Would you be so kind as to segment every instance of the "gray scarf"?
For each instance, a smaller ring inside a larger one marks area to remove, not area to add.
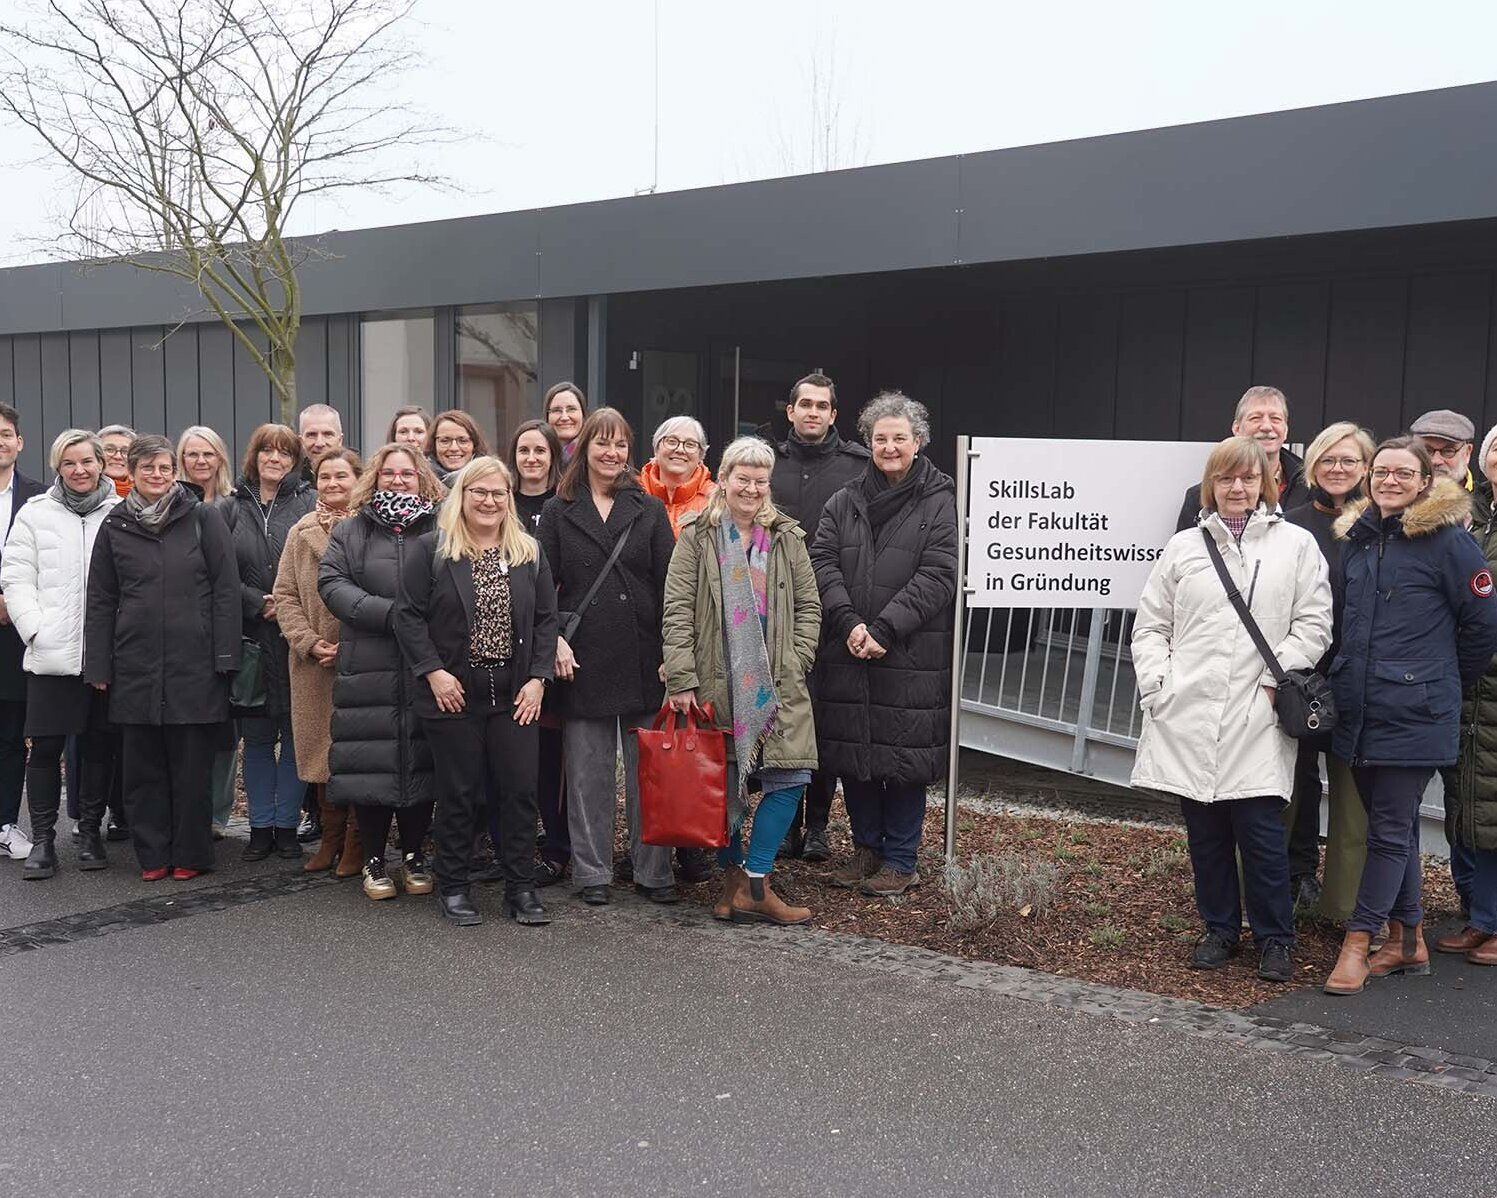
[[[112,479],[102,473],[95,488],[90,492],[80,494],[68,488],[59,477],[48,490],[49,496],[81,518],[96,510],[107,499],[116,494]]]
[[[773,729],[779,708],[766,641],[768,530],[756,524],[745,542],[731,518],[725,515],[715,532],[723,600],[725,654],[739,787],[738,795],[730,797],[730,805],[744,803],[748,778],[760,765],[765,742]]]
[[[133,489],[125,499],[125,506],[143,527],[153,534],[159,534],[166,523],[178,499],[187,495],[180,482],[174,482],[170,489],[159,499],[153,503],[146,503],[138,490]]]

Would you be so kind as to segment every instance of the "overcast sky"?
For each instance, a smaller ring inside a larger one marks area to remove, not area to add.
[[[695,0],[658,0],[659,167],[656,179],[656,0],[424,0],[411,35],[429,62],[402,85],[410,98],[475,134],[467,142],[444,148],[433,165],[465,186],[456,194],[367,195],[302,214],[316,229],[364,227],[627,195],[656,184],[664,191],[798,172],[807,166],[813,61],[834,77],[843,165],[862,165],[968,152],[1497,79],[1497,5],[1481,2],[1262,0],[1234,6],[1158,0],[1107,3],[922,0],[760,0],[752,6]],[[21,238],[47,232],[55,179],[24,162],[33,151],[18,130],[0,128],[5,200],[0,205],[0,263],[28,260]]]

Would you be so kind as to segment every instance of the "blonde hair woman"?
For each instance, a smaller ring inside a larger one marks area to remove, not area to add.
[[[211,503],[225,498],[232,493],[234,486],[229,464],[230,456],[225,442],[213,429],[199,425],[192,425],[183,430],[176,444],[176,461],[179,480],[192,484],[201,489],[204,503]]]
[[[537,809],[538,719],[545,687],[553,677],[557,634],[556,590],[547,562],[515,513],[511,472],[497,457],[476,458],[454,475],[452,491],[439,512],[436,531],[419,537],[407,555],[395,624],[397,638],[414,675],[425,682],[412,695],[435,765],[434,865],[444,917],[464,927],[483,921],[471,899],[471,848],[483,821],[487,791],[496,794],[499,836],[495,846],[506,889],[505,912],[522,924],[545,924],[550,918],[535,894],[533,856]]]
[[[663,626],[665,668],[671,707],[685,713],[699,702],[712,704],[716,724],[732,733],[729,798],[732,841],[720,856],[725,870],[722,892],[712,914],[719,919],[798,924],[810,919],[810,909],[786,905],[769,887],[768,876],[817,762],[816,736],[807,679],[815,659],[821,623],[821,606],[803,529],[772,505],[769,482],[776,458],[772,446],[757,437],[741,437],[725,449],[719,472],[721,483],[702,512],[685,515],[666,581]],[[748,814],[748,782],[757,778],[762,790],[746,855],[739,830]]]

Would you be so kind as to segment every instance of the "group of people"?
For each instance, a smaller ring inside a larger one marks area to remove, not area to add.
[[[1360,993],[1370,977],[1428,973],[1420,844],[1420,802],[1436,771],[1442,774],[1453,873],[1466,926],[1434,944],[1477,965],[1497,965],[1497,561],[1492,492],[1497,476],[1497,427],[1488,432],[1470,469],[1476,429],[1468,418],[1446,409],[1423,413],[1405,433],[1380,442],[1354,422],[1333,423],[1312,440],[1302,463],[1287,451],[1288,405],[1282,391],[1252,386],[1238,402],[1229,437],[1214,448],[1182,508],[1180,526],[1153,570],[1137,610],[1131,653],[1144,717],[1132,784],[1180,797],[1203,930],[1190,957],[1195,968],[1220,969],[1239,951],[1244,909],[1265,980],[1290,978],[1296,907],[1345,924],[1344,944],[1324,989],[1339,996]],[[1317,671],[1333,696],[1334,722],[1329,729],[1284,728],[1279,684],[1296,672]],[[1329,801],[1324,881],[1318,873],[1323,756]],[[1255,644],[1251,618],[1276,661]]]
[[[0,848],[34,881],[57,873],[64,758],[80,870],[107,868],[109,834],[131,838],[144,880],[189,879],[211,868],[232,809],[240,760],[250,828],[244,859],[302,858],[303,807],[315,811],[322,841],[304,868],[358,877],[371,901],[436,892],[443,916],[459,926],[481,922],[473,883],[503,881],[505,914],[526,925],[550,920],[537,892],[569,875],[584,903],[609,903],[621,750],[632,883],[651,902],[676,902],[677,880],[704,881],[714,870],[705,853],[641,842],[633,728],[647,727],[663,707],[710,713],[729,746],[730,845],[720,852],[719,918],[797,924],[811,915],[775,893],[768,878],[781,852],[828,860],[827,817],[840,778],[857,850],[832,879],[870,894],[897,895],[915,885],[926,789],[947,759],[951,605],[957,583],[955,484],[920,453],[931,436],[925,407],[896,391],[878,395],[859,414],[860,444],[840,437],[833,380],[813,373],[791,388],[785,442],[742,436],[726,447],[713,480],[704,428],[689,416],[670,417],[653,433],[651,458],[636,469],[634,429],[611,407],[591,411],[575,383],[549,388],[540,418],[520,423],[499,457],[468,413],[401,408],[367,461],[345,444],[337,410],[313,404],[297,424],[257,427],[235,466],[223,438],[203,425],[183,429],[176,442],[120,427],[64,430],[50,446],[51,486],[31,483],[14,468],[22,443],[19,414],[0,404],[0,527],[9,526],[0,565],[0,777]],[[31,836],[17,823],[23,770]],[[487,829],[494,857],[477,853]]]

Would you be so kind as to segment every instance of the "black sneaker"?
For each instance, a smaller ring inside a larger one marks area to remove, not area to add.
[[[1237,941],[1227,941],[1213,932],[1207,932],[1200,937],[1194,948],[1190,963],[1191,969],[1216,970],[1224,968],[1229,960],[1237,955],[1239,946]]]
[[[1263,949],[1257,974],[1263,980],[1280,983],[1288,982],[1292,976],[1292,965],[1290,949],[1288,945],[1278,942],[1270,942]]]
[[[295,832],[295,837],[298,843],[309,843],[320,840],[322,835],[321,812],[315,809],[305,812]]]

